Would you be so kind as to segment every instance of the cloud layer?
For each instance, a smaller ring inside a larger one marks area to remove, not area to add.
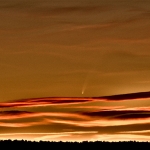
[[[108,140],[113,140],[113,135],[115,140],[115,136],[117,135],[122,138],[127,136],[130,134],[132,138],[137,138],[135,139],[142,140],[143,138],[147,139],[148,129],[149,131],[150,117],[150,107],[130,107],[125,105],[123,106],[109,106],[109,102],[112,101],[114,104],[126,101],[132,101],[137,102],[142,99],[146,102],[149,102],[149,92],[140,92],[138,93],[133,93],[118,95],[88,98],[72,97],[61,97],[39,98],[19,100],[16,100],[8,102],[1,102],[0,107],[1,110],[0,115],[0,129],[2,129],[0,133],[0,137],[9,138],[7,137],[15,138],[19,136],[26,139],[43,140],[49,139],[50,140],[55,139],[56,141],[60,139],[64,140],[75,140],[79,141],[85,139],[101,140],[100,136],[105,134],[104,139],[108,139],[108,137],[112,137]],[[105,103],[105,106],[101,106],[101,102]],[[38,111],[41,107],[43,111]],[[70,110],[67,108],[71,108]],[[124,138],[126,140],[128,139]]]
[[[76,104],[92,102],[99,101],[123,101],[139,100],[146,100],[150,98],[150,92],[140,92],[138,93],[133,93],[118,95],[107,96],[97,97],[58,97],[40,98],[26,99],[22,100],[18,100],[7,102],[1,102],[0,104],[0,108],[15,107],[27,107],[42,106],[55,105],[72,104]]]

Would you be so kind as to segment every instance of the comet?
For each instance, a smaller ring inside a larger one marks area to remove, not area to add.
[[[82,91],[82,95],[83,95],[88,84],[89,76],[90,75],[92,71],[89,71],[86,76],[83,84]]]

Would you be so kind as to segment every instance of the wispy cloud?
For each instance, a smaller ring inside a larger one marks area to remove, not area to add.
[[[79,103],[83,103],[88,102],[94,100],[91,98],[71,98],[71,97],[69,98],[65,97],[67,98],[59,97],[51,97],[49,98],[36,98],[32,99],[18,100],[7,102],[0,103],[0,108],[15,107],[27,107],[42,106],[55,105],[68,104]]]
[[[61,118],[65,119],[63,118],[71,118],[85,120],[90,119],[90,117],[87,117],[83,115],[78,113],[74,113],[68,112],[67,113],[63,112],[35,112],[19,111],[4,111],[0,112],[0,120],[7,120],[12,119],[10,120],[14,119],[25,118],[40,117],[38,118],[43,117],[50,117]]]
[[[117,95],[108,96],[96,97],[55,97],[39,98],[35,98],[19,100],[15,100],[7,102],[1,102],[0,104],[0,108],[18,107],[29,107],[40,106],[57,105],[62,105],[67,104],[69,105],[74,104],[87,103],[95,101],[99,102],[100,101],[120,101],[143,100],[149,100],[150,96],[150,92],[140,92],[138,93],[133,93]]]
[[[89,111],[83,112],[85,111],[65,112],[37,112],[17,111],[2,111],[0,114],[0,126],[5,127],[25,127],[50,124],[49,125],[55,124],[59,124],[70,125],[80,127],[98,127],[119,126],[126,125],[141,124],[145,124],[150,123],[150,109],[148,108],[143,107],[142,111],[142,107],[140,108],[134,108],[136,109],[128,108],[120,108],[102,109],[99,111]],[[23,122],[18,119],[28,119],[30,118],[35,118],[39,119],[35,121]],[[12,120],[16,120],[15,122]]]
[[[25,122],[21,123],[23,122],[14,123],[10,123],[6,122],[8,123],[4,122],[0,122],[0,127],[13,127],[11,128],[17,127],[18,128],[27,127],[39,125],[51,124],[49,122],[43,121],[38,121],[36,122],[29,122],[23,123]]]

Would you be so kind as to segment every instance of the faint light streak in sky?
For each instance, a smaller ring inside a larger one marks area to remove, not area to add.
[[[82,89],[82,96],[84,94],[86,89],[88,85],[89,78],[93,70],[92,70],[88,71],[88,72],[85,78]]]

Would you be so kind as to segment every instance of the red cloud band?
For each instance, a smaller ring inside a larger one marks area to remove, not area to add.
[[[38,106],[55,105],[67,104],[84,103],[94,101],[114,101],[131,100],[140,99],[147,100],[145,99],[150,98],[150,92],[140,92],[138,93],[133,93],[117,95],[108,96],[98,97],[84,97],[86,98],[80,97],[59,97],[41,98],[26,99],[22,100],[15,100],[10,102],[6,102],[0,103],[0,108],[15,107],[29,107]]]

